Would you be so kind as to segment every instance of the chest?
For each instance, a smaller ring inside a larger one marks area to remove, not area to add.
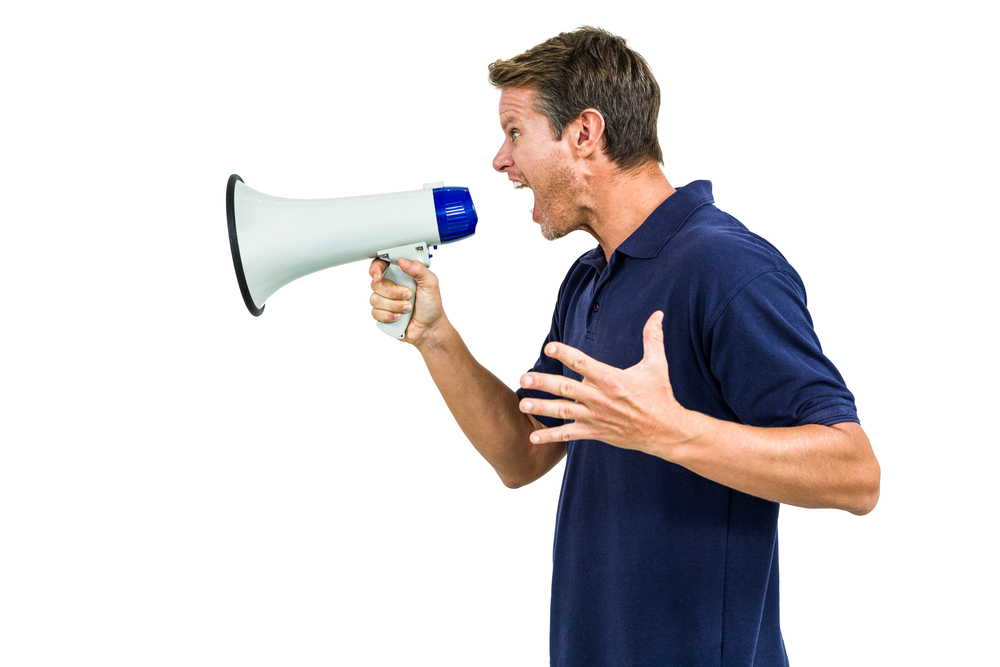
[[[696,289],[662,263],[626,259],[601,270],[592,269],[589,275],[564,296],[560,309],[563,342],[606,364],[624,369],[639,363],[644,354],[643,335],[644,325],[654,312],[663,311],[664,347],[669,359],[676,358],[679,368],[698,362],[703,317],[699,313]]]

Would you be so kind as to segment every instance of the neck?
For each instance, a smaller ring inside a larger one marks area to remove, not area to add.
[[[584,227],[600,244],[609,263],[612,254],[646,219],[659,205],[675,192],[657,163],[650,163],[627,171],[622,171],[613,166],[605,170],[588,174],[585,178],[591,182],[585,191],[591,195],[583,207],[588,223]]]

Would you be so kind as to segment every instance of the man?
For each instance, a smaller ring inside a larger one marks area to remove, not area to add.
[[[490,65],[490,82],[501,90],[499,113],[505,139],[492,165],[514,183],[534,190],[533,219],[548,240],[584,229],[600,244],[574,263],[560,289],[552,324],[539,359],[514,393],[475,361],[443,311],[436,276],[419,263],[400,262],[417,283],[416,309],[405,335],[418,350],[462,430],[510,488],[531,483],[567,456],[555,536],[551,617],[551,659],[553,665],[784,665],[788,663],[778,623],[777,504],[839,508],[865,515],[878,501],[880,470],[842,377],[822,353],[808,313],[801,279],[776,249],[714,206],[709,182],[699,181],[675,190],[659,168],[662,158],[656,135],[660,91],[645,61],[619,38],[601,30],[584,28],[557,36],[517,57]],[[382,278],[385,262],[371,264],[373,317],[388,322],[409,308],[406,290]]]

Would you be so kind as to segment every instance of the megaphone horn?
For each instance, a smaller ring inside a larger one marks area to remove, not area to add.
[[[409,287],[415,301],[416,287],[415,280],[398,267],[400,257],[430,265],[430,249],[474,235],[478,219],[468,188],[444,187],[444,183],[428,183],[420,190],[377,195],[327,199],[289,199],[272,196],[250,189],[237,174],[232,174],[227,185],[227,218],[233,262],[243,299],[251,314],[258,316],[263,312],[265,301],[281,287],[299,278],[317,271],[346,263],[379,257],[391,262],[384,276],[400,285]],[[413,309],[394,322],[378,324],[379,328],[396,338],[403,339]]]

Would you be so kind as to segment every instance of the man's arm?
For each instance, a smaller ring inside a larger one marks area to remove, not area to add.
[[[862,516],[873,509],[879,497],[880,469],[867,437],[858,424],[846,423],[831,426],[809,425],[785,428],[761,428],[723,421],[684,408],[674,399],[663,344],[662,313],[656,312],[644,325],[644,358],[638,365],[622,370],[603,364],[568,346],[557,343],[549,343],[544,352],[583,376],[583,383],[561,376],[529,373],[521,378],[521,386],[569,398],[573,401],[522,399],[520,409],[527,414],[574,420],[564,425],[531,434],[531,441],[538,444],[580,439],[593,439],[644,452],[681,465],[706,478],[751,495],[796,506],[840,508]]]
[[[473,445],[493,467],[505,485],[513,489],[525,485],[541,477],[562,459],[566,451],[564,442],[533,442],[528,438],[533,432],[544,428],[534,417],[520,411],[517,394],[475,360],[442,308],[437,277],[419,262],[408,262],[403,258],[399,267],[417,282],[416,309],[407,328],[405,339],[419,350],[435,383],[460,427]],[[382,278],[387,262],[376,260],[371,264],[373,317],[379,321],[394,321],[408,306],[408,290]]]

